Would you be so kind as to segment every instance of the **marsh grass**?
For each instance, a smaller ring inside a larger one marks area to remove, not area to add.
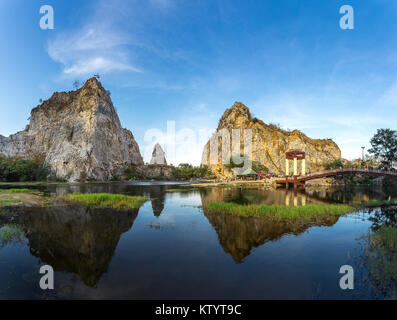
[[[1,227],[0,228],[0,246],[3,246],[10,243],[14,243],[23,242],[24,237],[24,233],[21,227],[13,225],[5,225]]]
[[[370,232],[362,238],[364,241],[365,247],[362,254],[363,264],[368,268],[369,276],[369,282],[377,294],[381,293],[384,297],[393,299],[397,298],[397,227],[393,226],[382,225],[379,229]]]
[[[295,222],[293,221],[304,222],[313,222],[326,219],[326,218],[337,217],[355,210],[354,208],[347,205],[337,204],[315,205],[311,205],[296,207],[290,207],[279,205],[242,205],[234,203],[217,202],[215,203],[210,203],[204,206],[204,208],[212,212],[229,214],[242,217],[261,217],[268,218],[272,220],[284,221]]]
[[[0,190],[0,192],[11,193],[31,193],[38,192],[38,190],[29,189],[25,188],[14,188],[10,189],[4,189]]]
[[[148,200],[146,197],[140,196],[131,196],[119,194],[97,193],[87,194],[76,193],[59,197],[64,201],[70,203],[76,204],[83,205],[94,208],[109,208],[113,209],[122,210],[138,209],[144,203]]]

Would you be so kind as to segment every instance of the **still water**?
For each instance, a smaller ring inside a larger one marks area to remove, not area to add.
[[[16,242],[0,243],[0,299],[352,299],[375,298],[377,293],[366,284],[367,276],[365,270],[360,263],[361,244],[359,239],[376,223],[383,219],[386,213],[380,208],[359,211],[329,222],[320,226],[287,226],[268,222],[259,218],[243,218],[205,212],[199,206],[212,201],[231,201],[239,203],[298,205],[316,203],[368,201],[374,199],[384,199],[397,195],[390,191],[379,189],[345,189],[326,191],[315,190],[296,193],[279,190],[220,188],[209,188],[184,192],[166,192],[171,188],[175,189],[176,185],[166,184],[115,184],[58,185],[48,186],[45,191],[60,195],[76,192],[88,193],[105,192],[133,195],[144,195],[151,199],[136,211],[120,212],[104,209],[89,209],[79,206],[16,209],[12,212],[0,214],[0,226],[8,224],[19,225],[24,232],[24,236]],[[355,267],[355,289],[343,291],[339,288],[340,267],[347,264]],[[55,289],[43,291],[39,286],[40,277],[39,268],[45,264],[51,265],[55,271]]]

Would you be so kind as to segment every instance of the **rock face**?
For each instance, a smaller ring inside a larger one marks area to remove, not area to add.
[[[57,177],[71,181],[75,181],[81,178],[89,178],[99,180],[107,180],[116,175],[122,175],[126,164],[142,165],[143,161],[139,148],[131,132],[122,128],[117,114],[114,108],[109,94],[96,78],[90,78],[79,90],[68,92],[55,92],[51,98],[32,110],[29,125],[22,131],[8,137],[0,136],[0,153],[9,156],[19,156],[25,158],[39,157],[45,160]]]
[[[266,166],[271,172],[279,174],[285,173],[285,152],[292,149],[298,149],[306,152],[306,165],[307,171],[314,172],[322,168],[325,162],[341,159],[341,152],[338,146],[331,139],[311,139],[298,130],[290,131],[283,130],[274,125],[267,125],[262,121],[252,117],[248,108],[240,102],[236,102],[231,108],[226,110],[219,122],[217,131],[207,143],[204,148],[202,159],[202,165],[209,165],[218,176],[228,177],[233,175],[232,171],[226,168],[222,162],[222,146],[220,134],[226,130],[230,135],[230,146],[232,143],[232,129],[239,129],[241,146],[240,153],[242,154],[244,150],[244,129],[252,129],[252,158],[253,164],[258,164]],[[211,156],[216,153],[216,149],[218,149],[218,157]],[[210,143],[211,140],[215,142],[218,138],[220,143]]]
[[[150,163],[152,165],[167,165],[166,159],[165,157],[165,153],[159,143],[157,143],[154,147],[153,154],[152,152],[152,157]]]

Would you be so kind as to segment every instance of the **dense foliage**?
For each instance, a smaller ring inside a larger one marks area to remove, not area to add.
[[[200,167],[195,167],[189,164],[181,164],[177,167],[173,168],[172,173],[175,179],[176,178],[182,179],[199,178],[203,178],[208,177],[212,175],[212,173],[208,166],[205,165]]]
[[[331,161],[326,163],[325,165],[325,169],[328,170],[336,169],[339,168],[343,168],[343,163],[341,159],[339,159],[337,160]]]
[[[233,158],[232,156],[230,159],[229,164],[225,165],[225,167],[231,170],[231,169],[238,168],[243,168],[246,163],[247,163],[246,160],[248,160],[248,157],[244,155],[241,155],[239,156],[245,160],[243,161],[239,164],[234,163]],[[261,172],[269,172],[269,169],[264,165],[257,161],[252,161],[252,170],[258,173]]]
[[[46,165],[41,159],[28,160],[16,157],[12,157],[0,156],[0,181],[12,182],[21,181],[42,181],[47,179],[50,174],[50,170],[48,165]]]

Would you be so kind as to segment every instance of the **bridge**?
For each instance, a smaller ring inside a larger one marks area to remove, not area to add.
[[[281,178],[276,179],[276,183],[279,184],[285,185],[286,188],[289,188],[290,184],[293,184],[294,188],[300,186],[304,186],[306,182],[312,180],[322,178],[332,177],[351,174],[364,174],[376,176],[385,176],[397,178],[397,171],[391,171],[379,170],[360,168],[339,168],[341,169],[326,170],[320,171],[310,174],[298,175],[288,176]]]

